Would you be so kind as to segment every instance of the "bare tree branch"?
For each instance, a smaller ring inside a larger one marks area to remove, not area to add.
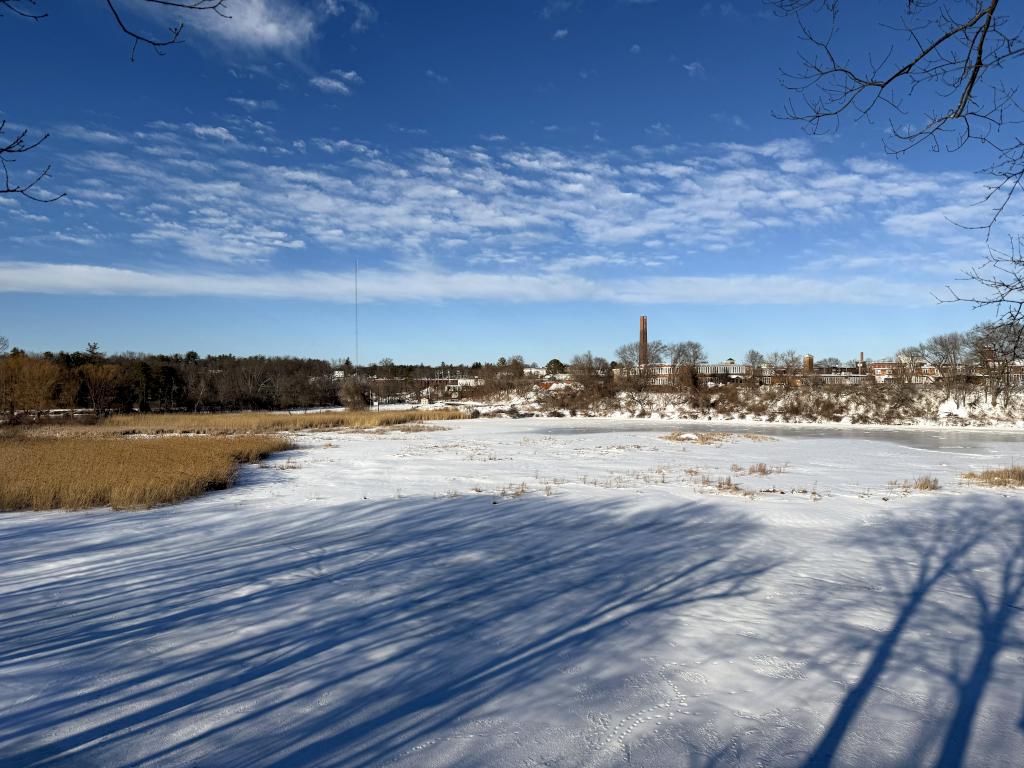
[[[51,166],[47,165],[45,169],[33,177],[26,183],[19,183],[12,181],[10,166],[16,161],[18,156],[29,152],[37,147],[48,138],[49,134],[45,134],[34,141],[27,140],[28,130],[24,129],[17,133],[10,139],[5,139],[6,120],[0,120],[0,174],[2,174],[2,186],[0,186],[0,194],[20,194],[32,200],[39,202],[53,202],[63,197],[64,193],[54,196],[45,195],[41,196],[36,194],[35,187],[45,178],[49,176]]]
[[[0,194],[19,194],[36,202],[52,202],[64,197],[65,193],[54,195],[39,194],[37,186],[50,175],[51,165],[47,165],[40,173],[29,177],[27,181],[18,181],[12,178],[12,166],[18,158],[35,149],[49,137],[48,132],[34,140],[29,140],[27,128],[16,133],[10,138],[5,138],[6,120],[2,120],[0,126]],[[180,41],[185,22],[180,21],[170,29],[165,37],[150,36],[139,31],[124,19],[115,0],[105,0],[108,9],[117,26],[131,41],[130,61],[134,61],[139,44],[150,47],[154,52],[162,55],[163,49]],[[186,11],[208,11],[225,18],[230,18],[225,11],[228,0],[141,0],[154,5]],[[49,13],[38,10],[37,0],[0,0],[0,17],[9,12],[19,17],[37,21],[47,17]]]
[[[1024,235],[1018,235],[1010,240],[1008,249],[1004,250],[990,247],[985,262],[968,270],[963,278],[984,289],[981,295],[947,286],[948,297],[940,298],[943,302],[966,301],[978,308],[991,308],[995,310],[999,324],[1015,330],[1014,340],[1020,353],[1024,354],[1023,340],[1019,337],[1020,328],[1024,328]]]
[[[134,62],[137,49],[140,43],[149,47],[156,53],[162,56],[164,48],[180,42],[180,36],[184,28],[184,22],[180,21],[174,26],[170,28],[166,37],[162,38],[152,37],[137,31],[125,23],[114,0],[106,0],[107,6],[117,25],[132,41],[130,60]],[[151,4],[193,11],[211,11],[225,18],[229,18],[223,11],[226,0],[143,0]]]
[[[9,11],[21,17],[37,20],[44,18],[49,14],[45,13],[35,12],[36,0],[0,0],[0,16],[3,15],[2,11]]]
[[[885,54],[869,53],[864,63],[855,64],[839,53],[836,35],[842,0],[769,0],[779,14],[795,16],[807,50],[800,53],[801,67],[796,73],[783,72],[782,83],[792,94],[783,117],[802,122],[811,134],[835,130],[842,115],[851,114],[855,120],[869,120],[879,112],[889,112],[889,132],[884,149],[897,155],[923,143],[935,150],[957,151],[971,142],[991,150],[993,161],[981,170],[993,178],[982,201],[992,205],[992,216],[983,228],[989,237],[1013,196],[1024,186],[1024,137],[1017,135],[1017,126],[1024,122],[1024,108],[1018,99],[1018,84],[1004,81],[1012,63],[1024,55],[1024,18],[1018,6],[999,0],[908,0],[884,4],[897,18],[896,24],[879,24],[885,33]],[[1006,251],[989,246],[985,262],[965,272],[964,279],[974,285],[969,290],[947,286],[948,294],[938,301],[966,301],[978,308],[993,308],[1001,340],[1017,353],[1024,353],[1024,236],[1017,236]],[[811,21],[823,17],[826,24],[813,29]]]
[[[1024,29],[1007,13],[1000,13],[1002,0],[905,0],[895,25],[879,24],[889,37],[889,48],[883,55],[869,54],[865,63],[853,64],[839,52],[836,38],[841,0],[771,0],[778,13],[795,16],[807,50],[800,53],[800,70],[782,73],[783,86],[795,96],[787,102],[783,116],[803,123],[814,134],[836,130],[840,116],[851,113],[855,120],[871,119],[880,109],[889,112],[889,136],[885,141],[886,150],[897,155],[925,142],[934,149],[954,151],[973,141],[991,148],[996,158],[985,170],[994,177],[985,200],[994,203],[989,230],[1024,181],[1024,143],[1018,138],[1004,139],[1005,128],[1024,122],[1024,111],[1017,99],[1017,87],[1001,80],[1010,62],[1024,55]],[[812,29],[810,17],[825,16],[825,31]]]

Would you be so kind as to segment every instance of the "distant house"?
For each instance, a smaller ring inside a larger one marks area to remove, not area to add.
[[[883,383],[909,376],[911,383],[918,384],[932,383],[943,377],[940,370],[923,359],[902,359],[889,361],[874,361],[867,364],[868,373],[874,377],[877,382]]]

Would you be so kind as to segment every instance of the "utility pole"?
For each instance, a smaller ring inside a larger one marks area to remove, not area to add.
[[[355,366],[358,371],[359,364],[359,315],[358,311],[359,307],[358,303],[359,299],[358,292],[358,258],[356,258],[354,268],[354,301],[355,323]]]

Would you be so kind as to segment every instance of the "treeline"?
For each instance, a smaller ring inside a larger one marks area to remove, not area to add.
[[[135,411],[295,409],[339,404],[355,409],[375,403],[450,398],[453,380],[468,382],[463,388],[472,398],[499,399],[534,391],[538,378],[526,374],[527,365],[522,356],[501,357],[495,362],[432,365],[396,363],[390,358],[356,368],[349,359],[339,363],[310,358],[218,355],[201,357],[195,352],[171,355],[105,354],[93,343],[84,351],[32,354],[12,347],[0,336],[0,417],[13,418],[18,414],[40,414],[56,409],[103,413]],[[1006,404],[1022,379],[1024,325],[986,323],[967,331],[937,335],[916,346],[902,348],[893,356],[889,384],[896,387],[920,386],[926,379],[959,405],[982,388],[993,404],[1001,398]],[[615,362],[584,352],[565,362],[553,358],[544,367],[548,374],[566,374],[572,384],[550,389],[547,400],[553,408],[586,411],[624,395],[642,405],[651,391],[670,389],[702,401],[710,383],[696,375],[696,367],[708,360],[701,344],[692,340],[671,344],[655,340],[649,343],[648,362],[671,363],[675,368],[668,386],[638,367],[639,345],[635,342],[618,347]],[[817,385],[816,372],[854,368],[856,361],[841,362],[834,357],[816,359],[815,374],[804,372],[802,356],[791,350],[766,354],[751,349],[740,361],[755,370],[771,372],[771,381],[785,389]],[[758,387],[762,377],[750,376],[742,385]],[[627,369],[627,375],[613,376],[616,366]],[[927,374],[922,366],[930,366],[938,375]]]
[[[356,368],[349,359],[337,362],[311,358],[217,355],[202,357],[195,352],[169,355],[126,353],[105,355],[94,342],[84,351],[32,354],[16,347],[10,348],[6,339],[0,336],[0,419],[13,419],[19,414],[37,416],[54,410],[87,411],[99,415],[118,412],[296,409],[339,404],[359,409],[377,402],[404,402],[425,395],[440,398],[447,394],[443,386],[430,383],[466,379],[482,382],[479,393],[499,395],[526,389],[522,356],[501,357],[495,363],[449,364],[399,364],[388,358]]]
[[[453,380],[472,381],[473,396],[488,399],[524,393],[536,385],[536,379],[525,377],[526,362],[521,355],[502,356],[495,362],[474,362],[470,364],[451,364],[443,362],[436,366],[422,364],[412,365],[396,363],[390,358],[356,368],[347,358],[338,368],[342,376],[337,394],[342,405],[351,408],[366,407],[375,402],[398,402],[425,396],[430,399],[441,398],[448,396],[447,384]]]
[[[831,394],[850,393],[849,385],[825,385],[823,374],[868,371],[859,367],[857,358],[844,362],[836,357],[815,358],[813,372],[805,371],[803,356],[792,350],[763,353],[752,348],[738,362],[751,367],[752,374],[739,383],[698,377],[697,366],[709,362],[701,344],[692,340],[670,344],[655,339],[648,344],[648,363],[673,365],[673,373],[667,378],[639,366],[639,344],[633,341],[616,349],[617,361],[610,363],[589,353],[575,356],[567,366],[554,359],[547,365],[550,372],[555,365],[571,375],[573,386],[549,391],[543,404],[553,410],[586,411],[614,406],[621,397],[638,412],[646,412],[654,392],[677,393],[679,401],[699,407],[732,408],[742,397],[741,390],[820,390],[821,397],[812,398],[819,408],[828,408]],[[887,402],[894,413],[914,402],[919,391],[937,391],[960,407],[973,397],[984,395],[992,405],[1009,405],[1014,394],[1024,386],[1024,325],[1014,322],[982,323],[965,332],[956,331],[931,337],[922,343],[898,349],[888,360],[886,386],[880,387],[871,375],[864,376],[865,398]],[[624,376],[613,377],[614,367],[624,368]]]
[[[284,357],[218,355],[203,357],[192,351],[183,355],[103,354],[94,343],[85,351],[29,354],[15,347],[8,352],[5,340],[0,339],[0,407],[9,418],[20,412],[39,414],[54,409],[87,410],[99,415],[110,412],[141,411],[275,409],[300,408],[337,403],[337,394],[331,364],[324,360]]]

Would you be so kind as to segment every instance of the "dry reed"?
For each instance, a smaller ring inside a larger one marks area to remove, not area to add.
[[[103,422],[102,426],[126,433],[152,433],[173,432],[211,434],[230,434],[275,431],[294,431],[308,429],[322,430],[339,428],[366,429],[425,421],[467,418],[467,413],[453,409],[433,410],[358,411],[328,411],[300,414],[257,412],[202,414],[147,414],[115,415]]]
[[[697,433],[676,431],[662,436],[663,439],[675,442],[688,442],[700,445],[720,445],[740,439],[744,439],[756,442],[774,442],[775,438],[764,435],[753,433],[712,432],[699,432]]]
[[[906,490],[931,491],[940,489],[941,486],[937,478],[927,475],[923,475],[911,480],[906,480],[898,482],[892,481],[889,483],[890,487]]]
[[[8,436],[0,440],[0,511],[68,509],[109,506],[116,509],[146,507],[181,501],[209,490],[227,487],[232,483],[240,463],[256,462],[272,453],[289,449],[293,444],[285,437],[262,435],[233,436],[169,436],[147,439],[131,439],[97,436],[40,437]]]
[[[240,463],[254,463],[272,453],[294,447],[286,437],[267,433],[305,430],[353,429],[364,430],[408,425],[412,430],[423,421],[469,418],[468,414],[454,409],[374,411],[332,411],[298,414],[258,412],[202,414],[183,413],[114,415],[95,424],[68,424],[13,427],[0,430],[0,510],[47,509],[73,509],[103,506],[118,508],[148,507],[185,500],[209,490],[230,486]],[[152,439],[134,438],[130,435],[154,435]]]
[[[1014,466],[988,469],[977,472],[969,472],[964,474],[964,478],[974,483],[996,487],[1024,487],[1024,466]]]
[[[355,411],[330,411],[307,413],[286,413],[264,412],[127,414],[113,415],[94,424],[72,423],[29,425],[10,429],[14,433],[24,433],[36,436],[76,436],[155,434],[193,434],[226,435],[308,430],[355,429],[362,430],[428,421],[470,418],[469,414],[455,409],[429,410]]]

